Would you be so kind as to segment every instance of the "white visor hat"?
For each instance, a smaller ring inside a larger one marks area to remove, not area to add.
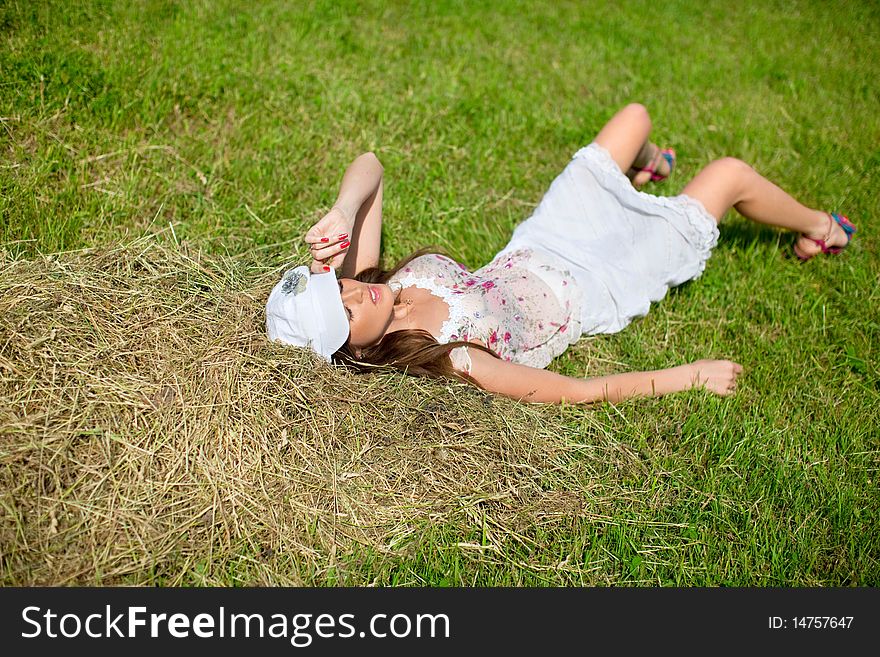
[[[300,265],[285,272],[270,294],[266,308],[266,326],[269,339],[300,347],[309,347],[331,363],[331,355],[344,344],[349,336],[349,321],[343,305],[334,269],[327,273],[313,274],[306,265]]]

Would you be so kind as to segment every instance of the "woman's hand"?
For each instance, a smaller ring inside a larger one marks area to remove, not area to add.
[[[736,390],[736,380],[743,370],[742,366],[729,360],[700,360],[685,366],[691,387],[703,387],[721,396],[728,396],[734,394]]]
[[[310,246],[310,250],[313,260],[309,269],[314,273],[323,273],[325,265],[338,269],[344,261],[350,242],[350,237],[354,227],[354,216],[349,217],[339,206],[334,206],[328,213],[309,229],[304,239]]]

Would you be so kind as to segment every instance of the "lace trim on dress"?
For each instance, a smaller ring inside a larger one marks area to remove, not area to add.
[[[449,342],[452,334],[466,324],[470,330],[471,325],[466,309],[455,303],[455,296],[448,288],[437,284],[430,279],[409,274],[399,280],[399,284],[403,287],[415,286],[428,291],[440,298],[448,305],[448,319],[443,322],[437,339],[439,343],[444,344]]]

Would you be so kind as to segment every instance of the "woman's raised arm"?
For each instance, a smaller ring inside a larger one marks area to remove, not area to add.
[[[471,376],[486,390],[525,402],[561,403],[588,403],[602,401],[618,402],[628,398],[642,396],[659,396],[696,387],[703,387],[725,397],[735,392],[736,378],[743,371],[741,366],[730,361],[704,360],[663,370],[625,373],[587,379],[569,377],[545,370],[499,360],[482,351],[471,349]]]
[[[304,240],[310,244],[314,260],[312,271],[319,272],[319,266],[326,262],[335,268],[341,267],[340,277],[353,277],[356,273],[379,264],[382,214],[383,167],[374,153],[368,152],[357,157],[345,171],[336,201],[330,211],[307,232]]]

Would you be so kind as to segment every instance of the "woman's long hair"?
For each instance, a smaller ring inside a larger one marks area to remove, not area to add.
[[[463,340],[440,344],[428,331],[421,329],[403,329],[386,334],[378,344],[362,348],[358,357],[348,341],[333,354],[333,363],[347,366],[359,373],[374,371],[378,368],[397,370],[410,375],[460,379],[479,386],[473,378],[454,369],[448,355],[452,349],[461,346],[482,350],[498,358],[497,354],[484,346]],[[449,257],[440,250],[430,247],[425,247],[409,255],[390,270],[383,270],[378,267],[368,268],[356,274],[353,279],[366,284],[385,284],[402,268],[411,261],[423,255],[437,253]],[[399,291],[395,303],[399,297]]]

